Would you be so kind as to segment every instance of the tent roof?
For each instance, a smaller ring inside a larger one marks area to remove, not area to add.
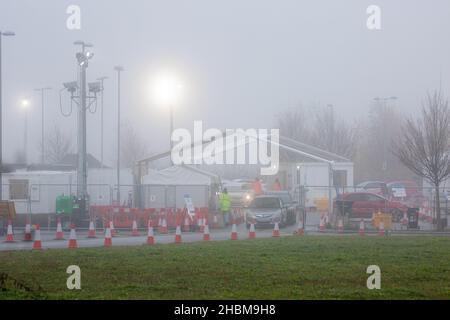
[[[144,175],[142,179],[142,184],[159,185],[209,185],[214,182],[215,178],[213,174],[202,172],[196,168],[194,170],[186,166],[173,166],[162,170],[149,170],[148,174]]]

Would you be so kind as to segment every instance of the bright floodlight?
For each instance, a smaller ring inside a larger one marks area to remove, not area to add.
[[[153,91],[153,96],[157,103],[162,104],[166,106],[175,104],[179,100],[183,87],[181,83],[178,78],[173,75],[169,74],[164,74],[157,78],[154,84]]]
[[[28,109],[29,105],[30,105],[30,101],[27,99],[22,99],[21,102],[21,107],[24,109]]]

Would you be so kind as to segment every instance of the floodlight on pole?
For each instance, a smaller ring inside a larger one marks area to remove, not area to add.
[[[36,88],[35,91],[37,91],[41,93],[41,163],[43,164],[45,161],[45,142],[44,135],[45,137],[44,114],[44,92],[53,89],[50,87],[44,87],[42,88]]]
[[[28,111],[30,107],[30,100],[26,99],[22,99],[20,102],[21,109],[24,111],[24,156],[25,164],[28,164]]]
[[[119,206],[120,204],[120,141],[121,137],[120,130],[121,105],[121,72],[125,69],[121,66],[115,66],[114,69],[117,73],[117,101],[118,107],[117,128],[117,199]]]
[[[101,142],[101,158],[100,156],[101,167],[103,170],[104,158],[104,149],[103,145],[104,141],[104,80],[108,79],[108,77],[104,76],[97,78],[98,82],[99,80],[101,84],[101,132],[100,136]]]
[[[2,40],[3,36],[15,36],[15,33],[11,31],[6,31],[2,32],[0,29],[0,200],[2,200],[2,194],[3,196],[2,187],[2,182],[3,160],[3,152],[2,154],[3,146],[3,136],[2,131],[3,133],[2,109]]]

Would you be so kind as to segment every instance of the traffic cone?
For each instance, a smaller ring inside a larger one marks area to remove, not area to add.
[[[55,238],[54,240],[64,240],[64,234],[62,228],[61,220],[59,217],[57,220],[57,226]]]
[[[325,218],[322,216],[320,220],[319,230],[320,232],[324,232],[325,230]]]
[[[7,229],[7,233],[6,240],[3,242],[8,243],[15,243],[13,234],[12,221],[10,220],[9,219]]]
[[[380,236],[384,236],[385,235],[384,222],[382,221],[380,221],[379,226],[379,234]]]
[[[231,236],[231,240],[238,240],[237,228],[235,223],[233,223],[232,227]]]
[[[68,246],[68,248],[73,249],[78,247],[77,244],[76,233],[75,229],[75,225],[73,223],[71,226],[70,236]]]
[[[402,226],[407,226],[408,224],[408,218],[406,212],[403,214],[403,217],[401,221]]]
[[[140,236],[137,226],[137,224],[136,220],[133,220],[132,227],[132,236],[136,237],[139,236]]]
[[[105,231],[104,243],[104,247],[111,247],[112,245],[112,235],[111,230],[109,226],[108,225]]]
[[[154,233],[153,228],[151,222],[151,220],[149,220],[148,227],[147,244],[149,245],[153,245],[155,242],[154,237]]]
[[[276,222],[273,230],[272,237],[279,237],[280,235],[279,226],[278,222]]]
[[[252,224],[251,222],[248,236],[249,239],[253,239],[256,238],[255,226],[253,222]]]
[[[217,214],[214,214],[213,221],[213,228],[216,229],[219,227],[218,221]]]
[[[111,235],[111,237],[116,237],[117,235],[117,233],[114,227],[114,224],[112,220],[109,223],[109,227]]]
[[[361,219],[360,224],[359,230],[359,234],[360,236],[364,236],[365,234],[365,224],[363,219]]]
[[[181,233],[181,229],[179,225],[176,228],[175,239],[175,243],[179,244],[180,243],[182,242]]]
[[[343,233],[344,229],[343,223],[342,219],[339,219],[338,222],[338,231],[339,233]]]
[[[198,229],[200,233],[203,233],[204,231],[204,217],[203,219],[202,217],[198,219]]]
[[[23,241],[27,241],[28,242],[33,241],[32,238],[31,230],[31,226],[28,220],[25,227],[24,237]]]
[[[188,215],[186,215],[184,221],[183,231],[185,232],[189,232],[190,230],[190,219]]]
[[[297,235],[303,236],[304,234],[303,221],[300,220],[298,224],[297,233]]]
[[[163,234],[167,234],[168,232],[167,223],[165,218],[163,217],[161,222],[161,226],[159,228],[159,233]]]
[[[205,241],[209,241],[210,239],[209,225],[207,223],[204,228],[203,239]]]
[[[40,229],[40,225],[36,225],[34,240],[33,246],[33,250],[40,250],[42,249],[41,238]]]
[[[94,223],[91,219],[89,226],[88,234],[88,238],[96,238],[96,232],[95,228]]]

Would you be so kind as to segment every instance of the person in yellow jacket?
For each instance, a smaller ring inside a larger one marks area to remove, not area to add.
[[[224,188],[223,192],[219,194],[219,209],[223,216],[224,223],[225,227],[229,225],[230,214],[231,206],[231,201],[226,188]]]

